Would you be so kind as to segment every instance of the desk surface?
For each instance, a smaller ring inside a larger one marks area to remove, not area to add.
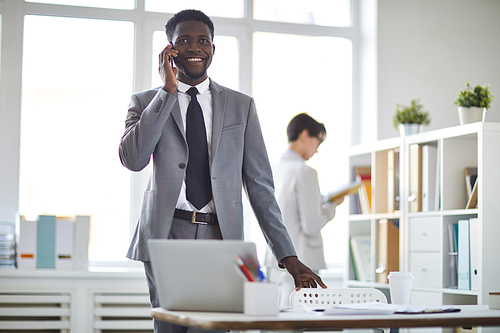
[[[500,310],[489,310],[488,306],[476,305],[459,305],[461,312],[447,313],[419,314],[362,315],[323,315],[306,312],[282,312],[277,316],[250,316],[238,313],[205,312],[171,311],[159,308],[153,308],[151,314],[153,318],[181,325],[210,330],[219,330],[223,329],[238,330],[293,330],[316,329],[366,328],[387,327],[446,327],[469,326],[500,326]]]

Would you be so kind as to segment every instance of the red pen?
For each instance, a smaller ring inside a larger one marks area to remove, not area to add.
[[[236,261],[239,267],[249,282],[255,282],[255,280],[246,266],[241,256],[237,256],[236,259]]]

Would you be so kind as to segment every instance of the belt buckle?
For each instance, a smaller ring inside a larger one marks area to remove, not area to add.
[[[207,223],[208,222],[204,222],[196,221],[196,213],[198,212],[194,211],[192,213],[191,223],[201,224],[206,225]]]

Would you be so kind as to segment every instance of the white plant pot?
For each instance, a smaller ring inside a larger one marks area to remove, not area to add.
[[[399,131],[401,136],[405,136],[420,133],[421,131],[421,124],[409,123],[407,124],[399,124]]]
[[[477,122],[484,121],[485,116],[486,112],[486,108],[476,107],[465,107],[459,106],[458,109],[460,124],[462,125]]]

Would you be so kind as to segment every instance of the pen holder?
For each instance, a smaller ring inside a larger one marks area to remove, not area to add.
[[[259,316],[276,316],[279,312],[279,286],[277,283],[261,282],[244,282],[244,312],[246,315]]]

